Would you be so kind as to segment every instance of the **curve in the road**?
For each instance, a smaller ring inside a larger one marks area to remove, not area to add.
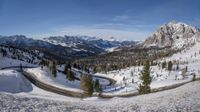
[[[20,72],[30,81],[35,85],[38,87],[43,89],[49,91],[59,94],[67,96],[78,97],[82,98],[83,97],[87,94],[84,92],[77,92],[64,89],[53,86],[54,85],[47,84],[41,81],[33,74],[27,72],[22,69],[23,70],[19,70],[19,72]],[[115,81],[109,78],[98,76],[91,75],[94,77],[105,79],[109,81],[110,83],[107,85],[115,84]],[[9,66],[11,67],[7,67],[1,68],[1,70],[8,69],[18,68],[18,69],[22,68],[19,66]],[[35,68],[37,67],[29,66],[22,66],[23,69],[24,68]],[[80,80],[77,76],[76,79],[76,80]],[[63,72],[64,71],[58,70],[59,72]],[[94,94],[94,96],[97,96],[97,94]]]
[[[43,82],[38,79],[33,75],[24,71],[22,71],[22,74],[27,78],[34,84],[39,87],[48,91],[49,91],[63,95],[75,97],[81,97],[81,98],[85,96],[85,93],[81,92],[76,92],[67,90],[50,85]],[[103,98],[121,97],[127,97],[136,96],[140,94],[137,92],[130,92],[132,93],[119,94],[121,95],[110,94],[108,95],[103,93],[101,94],[95,94],[92,96],[99,96]],[[168,86],[156,88],[151,90],[153,91],[151,92],[158,92],[170,89],[176,88],[183,85],[188,83],[192,81],[193,80],[181,83]],[[16,66],[14,67],[10,67],[2,68],[2,69],[19,68],[21,68]],[[200,80],[200,78],[195,79],[198,80]],[[29,68],[34,68],[35,67],[31,67]],[[96,76],[99,77],[101,76]],[[30,67],[26,67],[28,68]],[[105,78],[104,76],[103,78]]]

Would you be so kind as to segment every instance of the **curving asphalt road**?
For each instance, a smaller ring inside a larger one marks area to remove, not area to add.
[[[52,85],[44,83],[44,82],[37,78],[34,74],[30,73],[27,72],[23,70],[21,72],[19,69],[19,73],[20,72],[30,81],[35,85],[38,87],[48,91],[63,95],[68,96],[77,97],[81,97],[79,98],[85,97],[86,93],[85,95],[85,92],[72,91],[56,87]],[[115,84],[116,81],[112,79],[105,77],[91,75],[94,77],[105,79],[109,81],[110,83],[106,86],[109,86],[113,84]],[[7,67],[1,68],[1,70],[15,68],[20,68],[20,66],[9,66],[11,67]],[[22,68],[34,68],[36,67],[28,66],[22,66]],[[65,71],[58,70],[58,72],[63,72]],[[79,80],[81,80],[77,77],[74,79]],[[94,94],[94,96],[99,96],[98,94]],[[80,71],[77,72],[81,73]],[[73,72],[75,72],[74,70]]]
[[[79,72],[81,74],[82,72],[84,74],[91,75],[93,77],[98,78],[105,79],[109,81],[109,84],[106,86],[110,86],[115,84],[116,82],[114,79],[106,77],[100,76],[95,75],[84,72],[84,73],[83,72],[83,71],[72,69],[74,73],[75,72]]]
[[[110,86],[115,84],[116,82],[114,79],[106,77],[93,75],[94,74],[84,73],[85,74],[92,75],[92,77],[94,77],[104,79],[109,81],[109,84],[105,86]],[[6,69],[16,68],[20,68],[20,66],[12,66],[8,67],[0,68],[1,70]],[[29,66],[22,66],[22,68],[35,68],[37,67]],[[72,69],[74,73],[77,72],[81,73],[80,74],[84,72],[73,70],[75,69]],[[76,77],[75,76],[75,80],[80,80],[80,78]],[[64,73],[64,71],[58,70],[56,71]]]

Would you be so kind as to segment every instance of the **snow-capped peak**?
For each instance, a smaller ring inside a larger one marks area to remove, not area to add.
[[[99,40],[101,38],[96,37],[84,36],[77,36],[80,38],[84,40],[90,41],[95,40]]]
[[[111,37],[107,40],[110,41],[116,41],[118,40],[114,37]]]

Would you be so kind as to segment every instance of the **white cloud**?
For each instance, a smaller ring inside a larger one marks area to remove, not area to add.
[[[113,19],[113,21],[117,21],[128,20],[130,17],[126,15],[121,15],[119,16],[115,16]]]

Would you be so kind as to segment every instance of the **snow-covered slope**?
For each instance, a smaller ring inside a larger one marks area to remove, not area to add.
[[[0,64],[3,66],[8,65],[17,65],[15,64],[14,63],[14,60],[13,63],[12,64],[12,59],[15,60],[17,60],[19,63],[20,61],[24,63],[25,62],[33,64],[38,64],[40,61],[44,56],[45,55],[37,50],[30,50],[22,49],[14,47],[8,46],[2,46],[1,44],[0,49],[0,62],[1,62]]]
[[[193,44],[196,39],[200,39],[200,30],[198,28],[185,24],[186,23],[176,22],[172,21],[167,24],[162,25],[153,35],[146,39],[144,43],[144,47],[160,47],[158,48],[167,47],[177,48],[179,49],[187,46]]]
[[[199,40],[195,38],[192,43],[194,44],[189,45],[184,49],[174,53],[173,55],[159,59],[155,60],[155,62],[159,63],[156,65],[152,65],[151,67],[150,74],[153,79],[151,84],[151,88],[155,88],[167,86],[180,83],[189,81],[193,79],[195,73],[195,78],[200,77],[200,50],[200,42]],[[140,82],[139,75],[143,67],[144,66],[131,66],[133,67],[128,67],[124,69],[118,70],[110,71],[106,73],[96,73],[96,75],[104,76],[107,77],[112,78],[117,81],[114,87],[112,87],[105,89],[106,92],[121,93],[131,92],[137,89]],[[166,66],[165,68],[162,68],[162,62],[164,62],[165,60],[167,64],[169,61],[172,61],[173,64],[172,71],[167,70],[167,65]],[[182,44],[185,44],[184,40]],[[187,69],[186,73],[185,71],[186,67]]]
[[[182,51],[175,54],[169,57],[163,58],[162,61],[171,61],[177,63],[181,64],[180,65],[180,66],[185,67],[187,66],[189,71],[193,72],[197,74],[200,74],[200,66],[199,68],[200,64],[200,41],[196,41],[195,43],[196,44],[183,50]]]

